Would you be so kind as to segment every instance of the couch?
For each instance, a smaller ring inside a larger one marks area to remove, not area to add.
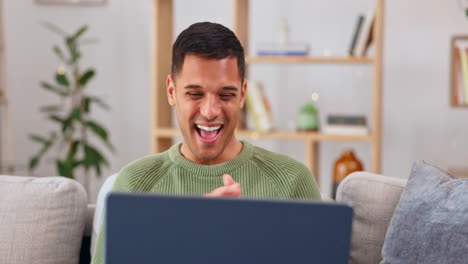
[[[60,177],[52,177],[40,178],[13,176],[0,176],[0,263],[62,263],[90,263],[90,249],[94,246],[96,235],[99,231],[105,197],[116,177],[114,174],[106,180],[100,191],[96,206],[87,203],[86,194],[80,184],[72,180]],[[337,201],[351,205],[354,209],[354,214],[351,249],[350,254],[350,263],[378,263],[386,231],[393,213],[406,182],[405,180],[363,172],[357,172],[347,177],[340,185],[337,192]]]

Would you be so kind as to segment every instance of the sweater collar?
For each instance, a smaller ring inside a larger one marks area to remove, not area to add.
[[[174,144],[169,150],[169,156],[172,162],[188,171],[192,172],[196,175],[211,176],[221,176],[224,174],[228,174],[244,165],[246,161],[252,157],[253,153],[253,145],[245,141],[241,141],[243,146],[241,152],[233,159],[219,164],[213,165],[204,165],[192,162],[181,155],[180,148],[182,143]]]

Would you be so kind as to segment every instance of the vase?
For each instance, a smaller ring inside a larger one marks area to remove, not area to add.
[[[333,187],[332,195],[335,200],[336,196],[336,191],[340,182],[347,176],[352,173],[358,171],[362,171],[363,167],[362,163],[356,157],[352,150],[348,150],[343,152],[341,156],[335,162],[334,166]]]

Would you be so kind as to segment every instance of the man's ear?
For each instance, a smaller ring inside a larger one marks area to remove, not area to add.
[[[166,84],[168,101],[171,106],[175,106],[176,102],[175,97],[175,84],[171,75],[168,75],[167,79],[166,80]]]
[[[245,103],[246,98],[247,86],[247,80],[244,79],[242,85],[241,90],[241,94],[240,107],[243,108]]]

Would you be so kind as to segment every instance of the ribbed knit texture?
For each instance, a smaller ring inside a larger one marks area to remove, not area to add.
[[[191,162],[183,157],[180,152],[180,144],[176,144],[167,151],[162,153],[148,156],[133,162],[121,171],[113,187],[112,192],[144,192],[189,195],[201,195],[209,192],[223,185],[222,174],[230,174],[236,182],[240,183],[242,190],[242,197],[249,198],[296,199],[320,199],[320,193],[312,173],[303,164],[284,155],[274,153],[254,146],[243,140],[243,148],[241,152],[235,159],[216,165],[203,165]],[[97,264],[104,263],[104,226],[102,225],[100,230],[92,263]]]

